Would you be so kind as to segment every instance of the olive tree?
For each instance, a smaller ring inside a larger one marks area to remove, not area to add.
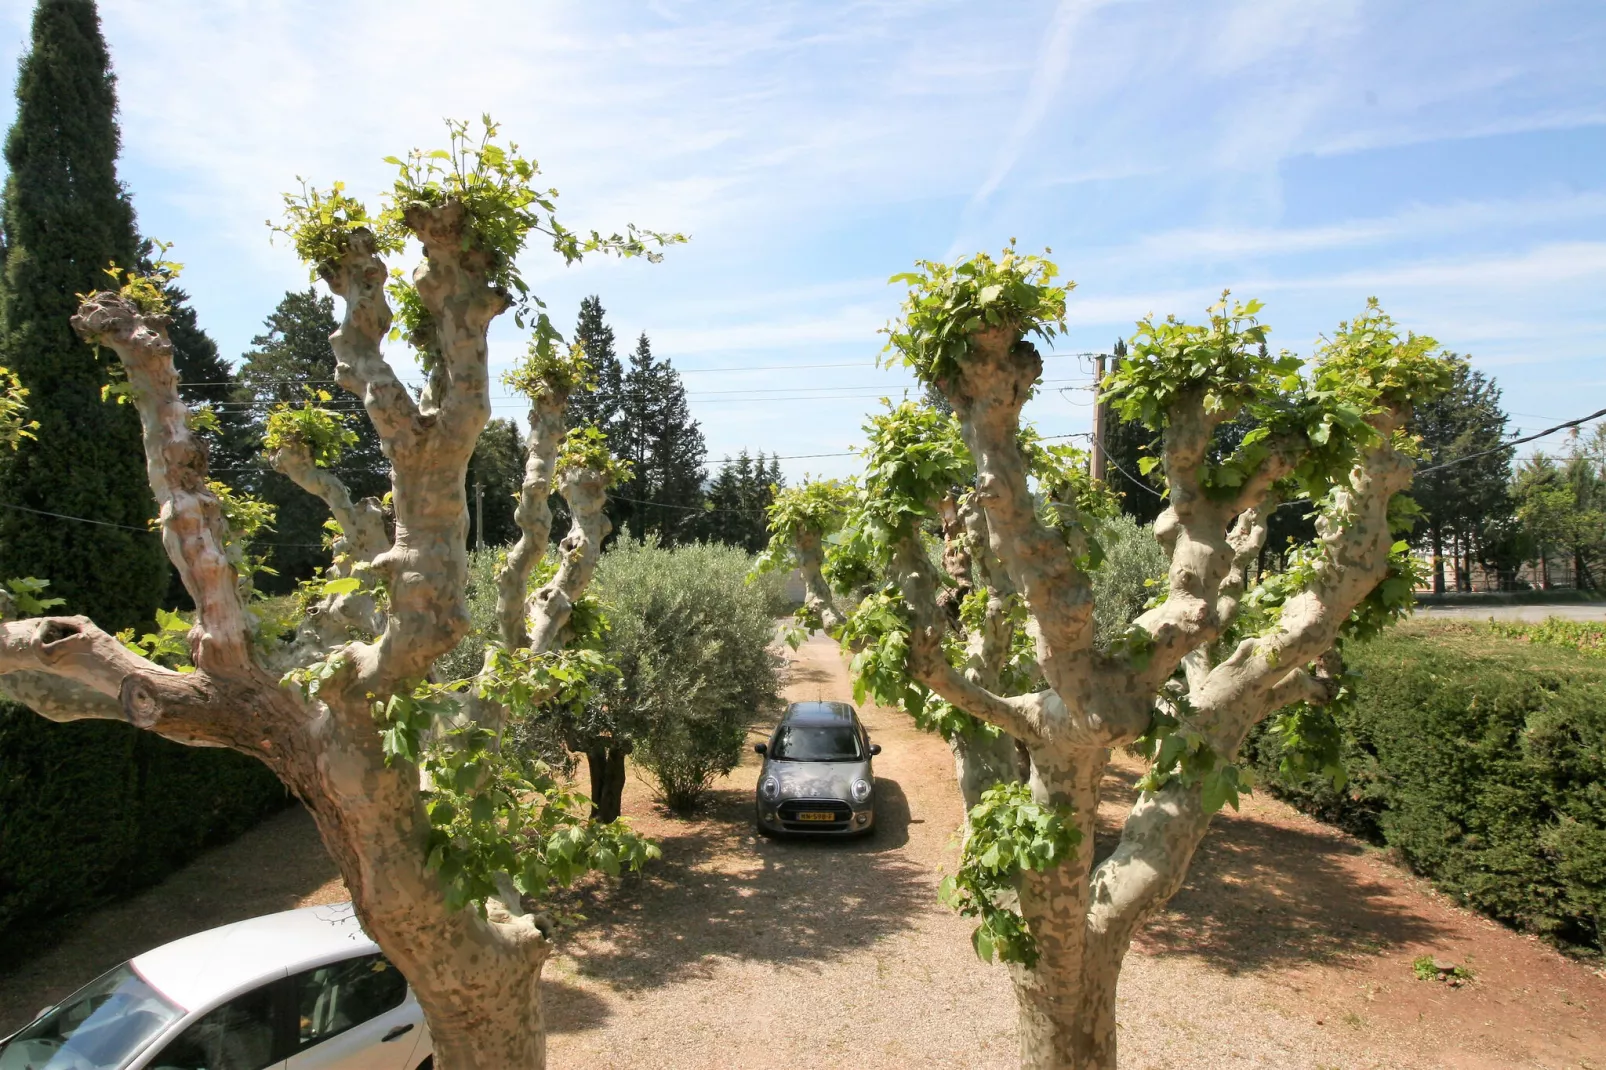
[[[86,296],[72,322],[82,338],[115,352],[142,423],[146,468],[158,505],[162,541],[197,608],[183,641],[137,653],[81,615],[4,620],[0,689],[50,719],[119,719],[187,745],[229,747],[263,761],[306,804],[349,889],[362,924],[412,983],[433,1036],[436,1065],[446,1070],[541,1067],[546,1055],[538,977],[552,946],[533,901],[584,871],[638,865],[655,850],[623,826],[586,823],[577,798],[499,742],[508,721],[586,677],[585,656],[562,649],[571,609],[591,578],[606,529],[603,507],[611,467],[604,445],[593,432],[564,435],[563,415],[570,392],[585,385],[585,363],[563,346],[516,272],[515,259],[532,237],[544,234],[567,262],[593,251],[646,256],[675,235],[574,233],[553,216],[553,193],[534,188],[535,164],[495,142],[489,118],[482,138],[453,123],[450,149],[393,160],[398,175],[383,210],[373,214],[339,185],[288,197],[284,233],[345,308],[333,340],[339,385],[360,400],[392,467],[390,501],[354,500],[328,466],[350,431],[320,401],[274,414],[266,445],[276,468],[329,505],[337,526],[337,565],[318,583],[312,613],[286,642],[248,600],[249,562],[236,499],[208,479],[207,451],[178,392],[161,278],[128,276],[124,286]],[[486,331],[508,309],[534,317],[534,342],[511,382],[531,399],[529,447],[517,511],[520,536],[498,578],[499,641],[489,645],[478,677],[451,687],[430,684],[432,664],[467,632],[465,469],[491,410]],[[528,577],[547,549],[553,489],[566,499],[573,518],[551,580],[531,593]],[[428,378],[415,397],[381,352],[388,335],[414,346]],[[424,258],[409,278],[388,272],[385,258],[418,241]]]
[[[860,688],[947,730],[958,754],[985,727],[1018,744],[1028,760],[1019,778],[998,767],[994,786],[961,783],[971,811],[959,871],[944,881],[943,898],[980,921],[973,938],[980,957],[1008,962],[1018,1003],[1020,1064],[1034,1068],[1113,1068],[1116,1064],[1115,998],[1120,967],[1136,929],[1177,891],[1213,813],[1250,785],[1235,759],[1250,728],[1273,715],[1293,750],[1331,737],[1321,719],[1348,693],[1336,647],[1409,610],[1410,556],[1392,534],[1413,469],[1414,442],[1404,430],[1414,404],[1444,389],[1450,367],[1431,338],[1402,335],[1375,303],[1320,343],[1312,360],[1266,353],[1258,303],[1213,305],[1204,324],[1145,319],[1103,389],[1116,413],[1161,435],[1162,451],[1144,466],[1164,472],[1166,503],[1152,530],[1167,566],[1153,602],[1104,642],[1095,641],[1096,516],[1108,503],[1101,489],[1047,453],[1020,420],[1043,369],[1033,341],[1063,331],[1066,294],[1051,263],[1009,249],[997,260],[982,254],[953,266],[927,262],[901,280],[911,289],[887,349],[951,406],[953,418],[907,403],[871,420],[863,492],[831,537],[832,516],[776,505],[776,549],[803,568],[817,617],[853,649]],[[1114,747],[1136,748],[1150,764],[1113,852],[1095,859],[1092,831]],[[1251,576],[1271,512],[1287,502],[1315,513],[1317,537],[1280,572]],[[878,568],[885,585],[848,613],[836,608],[817,546],[822,540]],[[1230,455],[1211,460],[1214,430],[1247,411],[1257,423]],[[971,586],[955,614],[943,608],[962,583]],[[792,504],[817,500],[807,487],[792,491]],[[948,553],[934,554],[936,533],[947,535]]]

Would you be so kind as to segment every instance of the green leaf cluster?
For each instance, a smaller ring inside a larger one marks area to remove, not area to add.
[[[303,387],[305,396],[299,406],[284,402],[276,403],[269,412],[263,439],[264,454],[270,454],[285,446],[303,446],[308,450],[317,466],[327,468],[336,463],[345,449],[357,443],[359,435],[351,428],[347,415],[322,407],[332,400],[332,395],[325,390]]]
[[[450,692],[472,685],[483,698],[510,706],[516,717],[545,702],[583,702],[595,675],[605,668],[597,651],[576,649],[542,655],[492,644],[486,670],[477,679],[446,685],[421,684],[373,704],[387,763],[400,761],[419,767],[429,785],[424,805],[430,822],[427,863],[443,883],[450,908],[459,909],[505,892],[498,880],[506,880],[523,895],[539,899],[592,870],[615,876],[659,856],[658,847],[619,821],[603,825],[582,818],[589,801],[559,784],[546,765],[502,745],[495,734],[475,723],[456,723],[460,707]]]
[[[1018,336],[1031,334],[1048,341],[1065,329],[1065,298],[1071,285],[1054,285],[1059,269],[1045,258],[1017,253],[1013,240],[997,259],[980,252],[953,265],[924,260],[917,261],[916,270],[892,276],[888,281],[909,286],[900,321],[886,328],[888,361],[909,365],[924,384],[939,385],[953,381],[970,352],[975,334],[999,328]]]
[[[117,637],[125,647],[160,665],[186,673],[194,671],[189,635],[193,623],[176,612],[158,608],[156,612],[157,631],[134,638],[135,630],[131,628],[118,632]]]
[[[874,548],[883,564],[896,544],[912,527],[937,516],[937,505],[956,487],[968,484],[974,477],[974,464],[961,437],[958,419],[926,405],[906,400],[873,417],[863,426],[867,439],[865,454],[864,495],[853,525]]]
[[[612,455],[606,433],[594,424],[588,423],[569,429],[557,454],[556,470],[559,475],[569,471],[591,471],[601,474],[610,488],[628,480],[633,467],[630,462]]]
[[[387,210],[372,216],[364,203],[346,192],[345,182],[335,181],[327,192],[317,189],[298,176],[302,192],[283,194],[284,223],[267,222],[271,230],[286,235],[300,258],[310,267],[312,280],[333,273],[333,268],[347,253],[352,235],[360,229],[372,233],[376,254],[399,252],[404,247],[406,234],[397,215]]]
[[[9,445],[14,452],[23,439],[33,439],[39,426],[38,421],[26,419],[27,406],[26,399],[29,393],[15,374],[5,367],[0,367],[0,444]]]
[[[132,303],[141,314],[149,316],[167,316],[173,312],[169,289],[182,272],[183,264],[166,258],[165,253],[173,244],[152,240],[151,244],[155,251],[147,269],[137,271],[122,269],[113,261],[102,272],[112,280],[118,294]],[[92,298],[98,291],[78,295],[80,301]]]
[[[522,360],[502,376],[502,384],[533,401],[548,397],[567,397],[575,393],[593,391],[596,387],[596,374],[589,361],[583,343],[576,342],[560,352],[556,344],[562,340],[555,331],[543,332],[541,324],[551,327],[544,314]]]
[[[982,919],[972,936],[973,947],[984,963],[997,959],[1034,968],[1038,958],[1037,943],[1020,914],[1011,905],[1023,871],[1042,872],[1070,860],[1081,841],[1082,833],[1072,822],[1073,812],[1068,808],[1055,808],[1038,803],[1025,783],[998,784],[984,792],[979,803],[967,815],[968,833],[957,873],[942,879],[939,894],[943,902],[963,915]]]
[[[25,616],[42,616],[48,609],[65,604],[65,599],[57,597],[41,597],[50,585],[50,581],[33,577],[7,579],[6,584],[14,610]]]
[[[856,506],[858,497],[855,483],[851,480],[823,479],[807,480],[795,487],[778,489],[767,511],[769,542],[755,561],[753,576],[790,568],[796,563],[794,547],[800,533],[810,532],[825,540],[839,531]]]
[[[1150,768],[1137,784],[1140,791],[1157,792],[1174,782],[1186,787],[1198,785],[1201,791],[1201,804],[1207,813],[1215,813],[1227,804],[1238,810],[1240,793],[1252,790],[1254,782],[1253,770],[1224,760],[1207,739],[1187,718],[1190,710],[1184,697],[1174,695],[1168,700],[1176,715],[1157,707],[1147,731],[1130,748],[1150,763]]]
[[[1433,399],[1451,387],[1455,365],[1433,338],[1408,332],[1403,340],[1394,320],[1382,311],[1376,298],[1368,298],[1366,312],[1339,327],[1331,340],[1323,340],[1316,354],[1316,380],[1318,389],[1328,390],[1371,411],[1379,406],[1403,407]]]

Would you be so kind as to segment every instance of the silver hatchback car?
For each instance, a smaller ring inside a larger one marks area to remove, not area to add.
[[[791,703],[768,744],[755,744],[755,751],[765,757],[756,789],[755,826],[765,836],[787,833],[846,836],[869,834],[875,825],[873,757],[881,748],[872,744],[852,705],[840,702],[818,701]]]

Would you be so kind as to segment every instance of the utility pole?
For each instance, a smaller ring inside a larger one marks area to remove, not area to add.
[[[1106,372],[1106,356],[1100,353],[1096,358],[1096,380],[1094,388],[1094,404],[1090,469],[1090,475],[1094,480],[1105,481],[1107,473],[1107,457],[1105,447],[1106,404],[1103,396],[1102,381]]]
[[[476,531],[476,550],[484,550],[483,533],[483,482],[477,480],[475,485],[476,503],[475,523]]]

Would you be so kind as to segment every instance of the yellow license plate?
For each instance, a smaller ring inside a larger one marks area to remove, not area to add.
[[[796,820],[800,821],[817,822],[833,822],[839,820],[838,815],[830,812],[801,812],[796,815]]]

